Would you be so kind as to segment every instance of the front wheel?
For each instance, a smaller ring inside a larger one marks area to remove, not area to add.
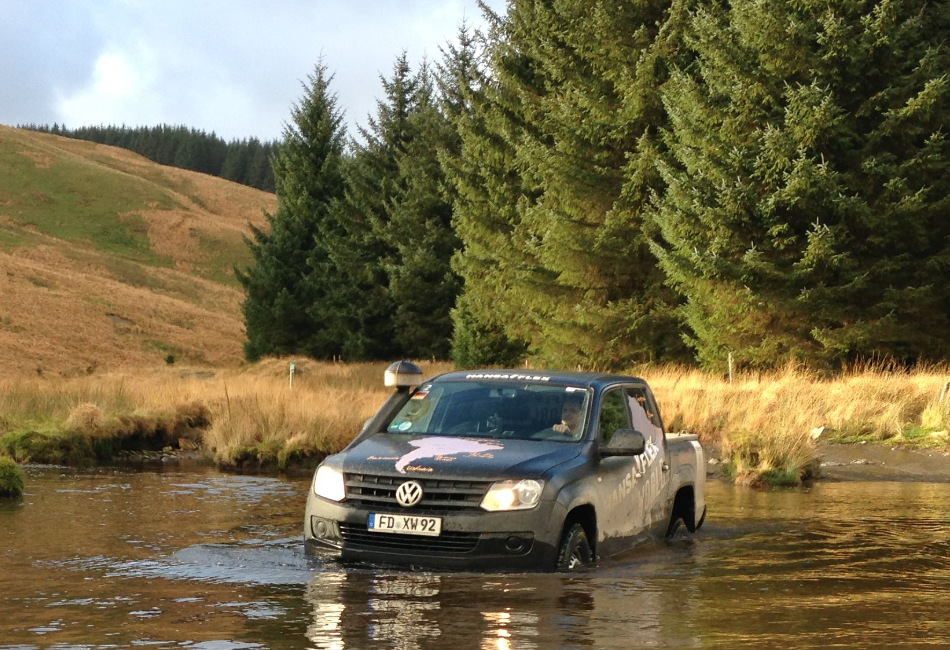
[[[674,516],[671,520],[666,533],[667,539],[673,540],[682,539],[688,536],[688,529],[685,522],[681,516]]]
[[[586,532],[581,524],[574,522],[561,538],[557,559],[557,570],[561,572],[568,572],[577,570],[593,561],[593,553]]]

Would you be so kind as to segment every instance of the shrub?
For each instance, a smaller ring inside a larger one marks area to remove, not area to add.
[[[24,484],[24,473],[17,463],[12,459],[8,457],[0,457],[0,497],[18,497],[23,494]]]

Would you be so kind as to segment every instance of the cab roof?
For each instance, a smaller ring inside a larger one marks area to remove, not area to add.
[[[562,384],[575,386],[596,387],[612,384],[630,382],[645,383],[640,377],[608,373],[582,372],[558,370],[495,369],[476,369],[472,370],[450,372],[429,378],[426,382],[477,380],[490,380],[504,382],[519,382]]]

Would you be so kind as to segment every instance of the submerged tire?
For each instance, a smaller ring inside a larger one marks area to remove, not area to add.
[[[689,532],[685,522],[683,518],[679,516],[674,516],[671,520],[666,535],[667,539],[675,540],[676,539],[682,539],[688,536]]]
[[[593,560],[593,553],[586,532],[581,524],[573,523],[563,535],[559,546],[556,569],[560,572],[567,572],[579,570],[585,565],[589,565]]]

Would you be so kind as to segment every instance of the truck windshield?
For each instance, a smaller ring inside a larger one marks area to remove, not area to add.
[[[404,406],[387,425],[387,432],[394,433],[501,438],[555,440],[569,442],[581,439],[587,418],[590,391],[584,387],[533,383],[478,381],[444,381],[427,383],[419,387]]]

